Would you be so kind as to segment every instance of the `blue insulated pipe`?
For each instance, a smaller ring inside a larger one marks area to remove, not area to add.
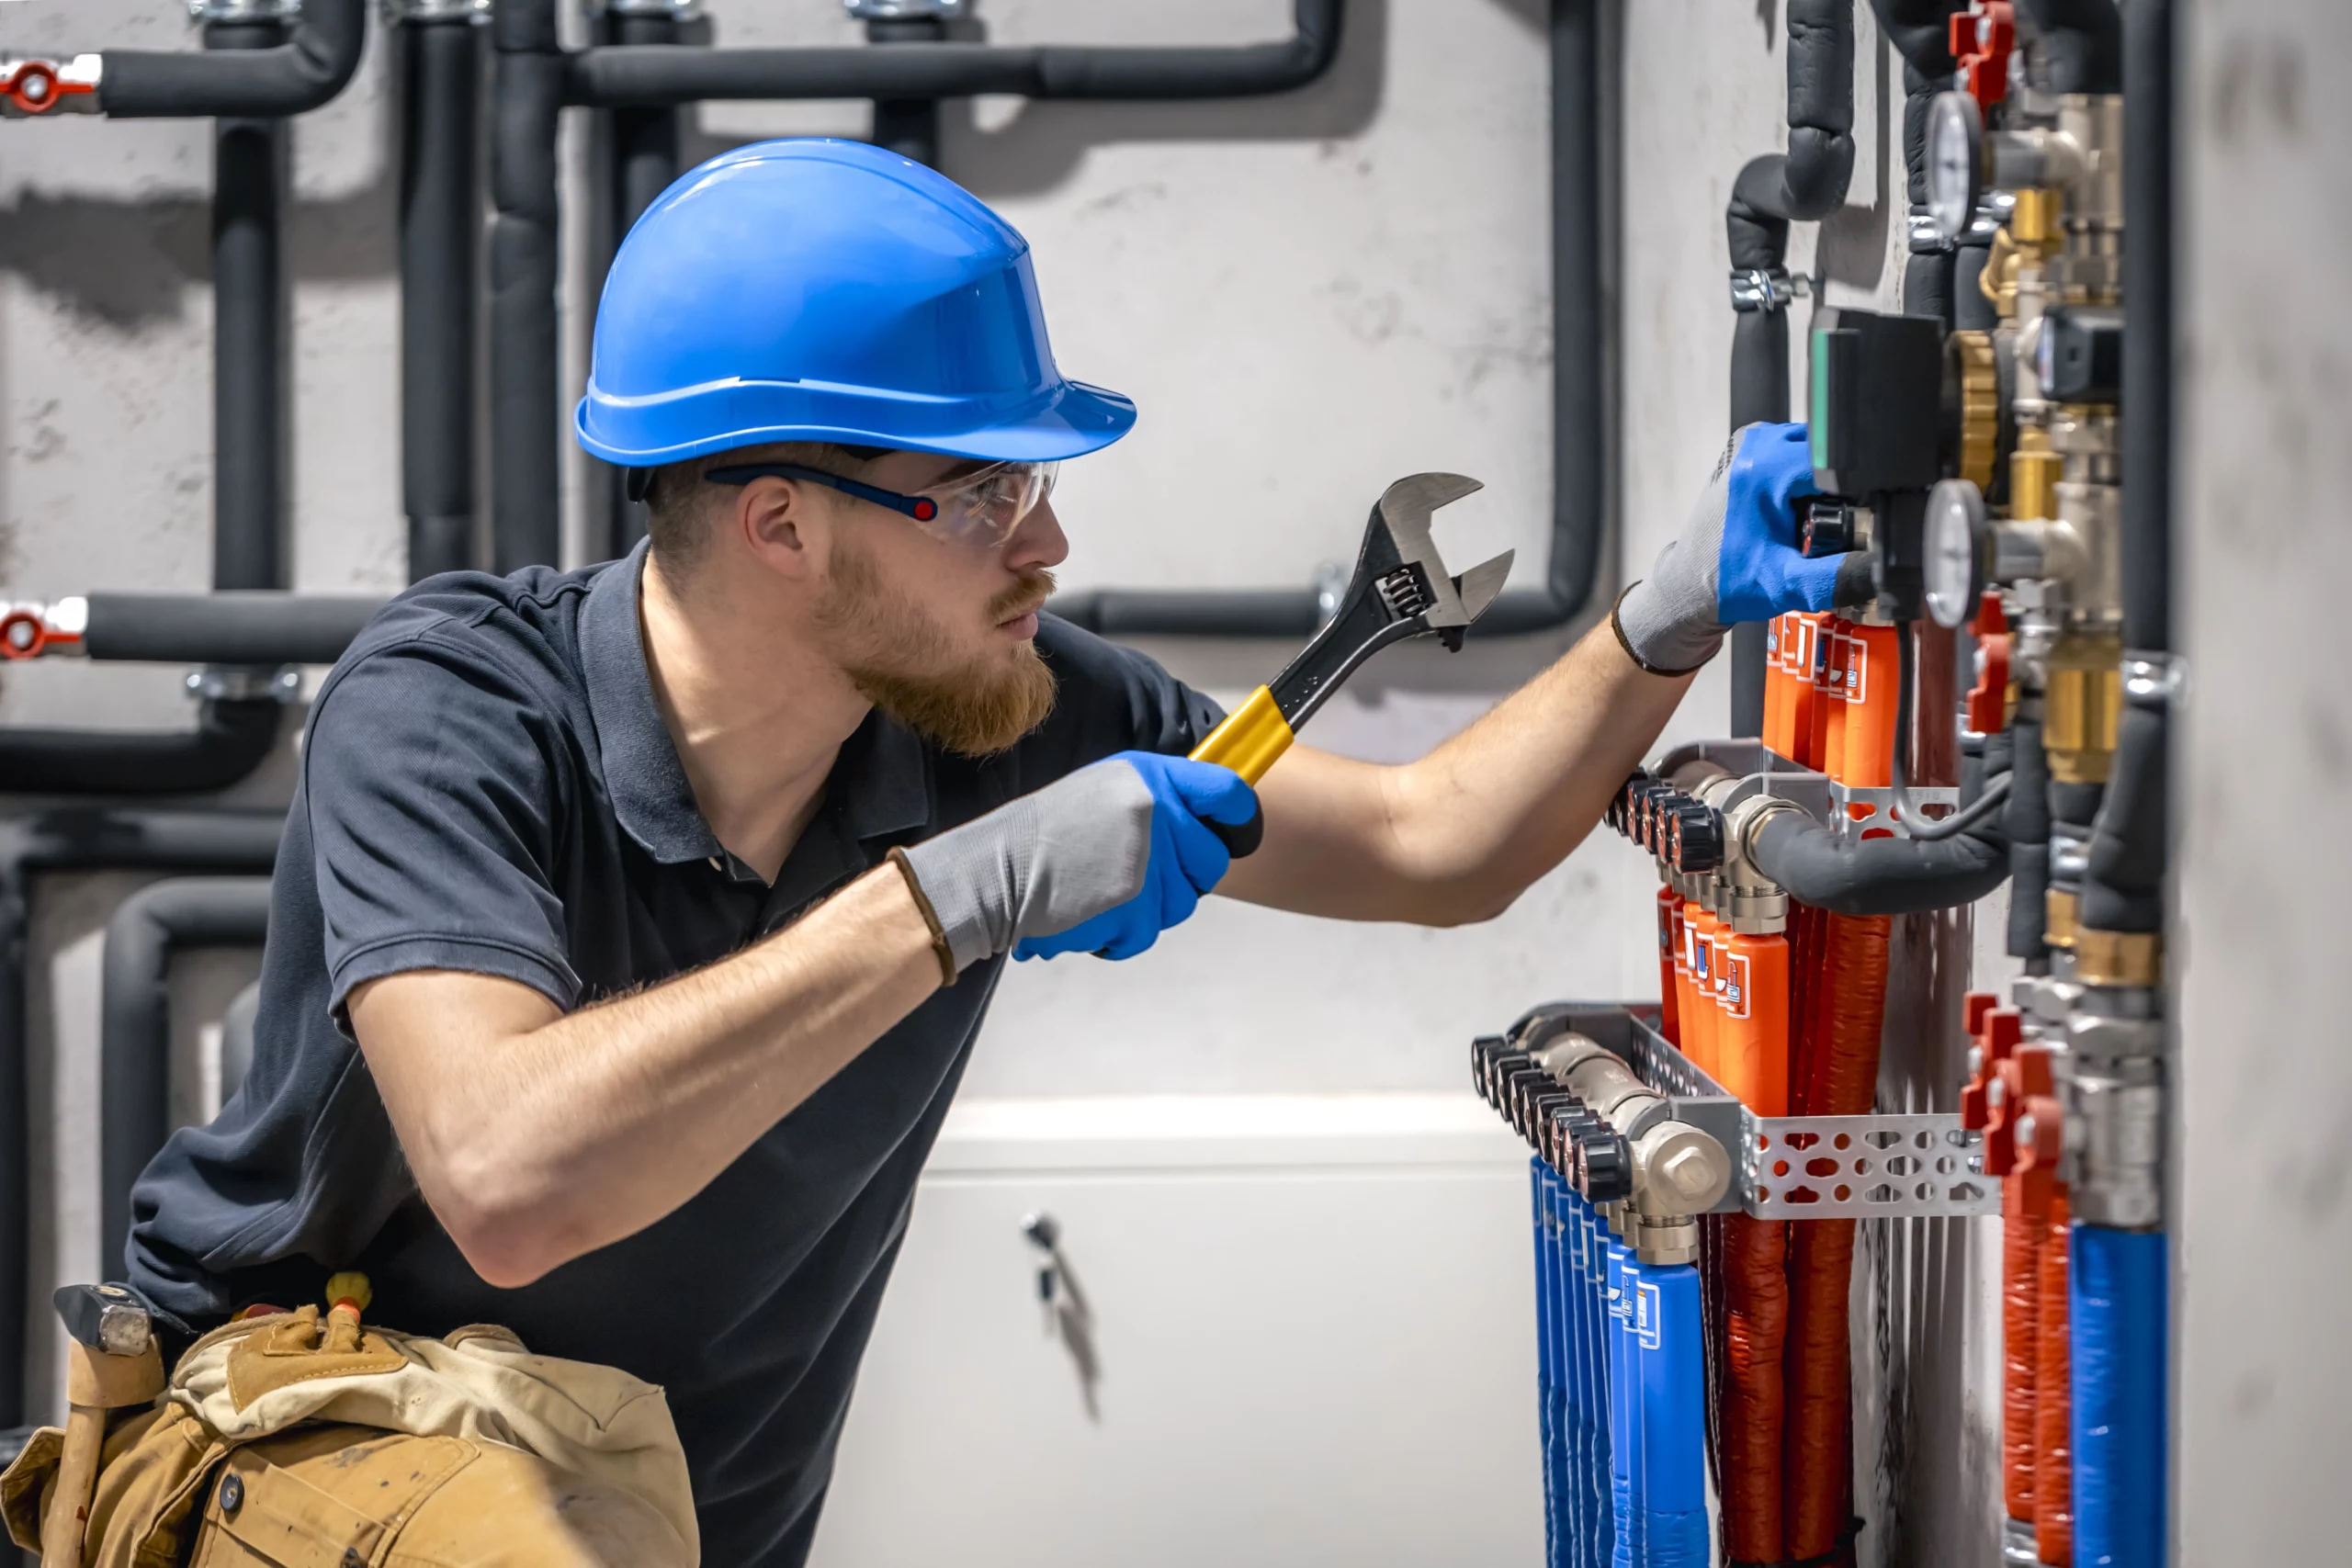
[[[1530,1172],[1537,1303],[1539,1438],[1542,1455],[1547,1563],[1559,1565],[1565,1531],[1557,1483],[1560,1436],[1555,1419],[1555,1393],[1561,1374],[1556,1359],[1555,1325],[1559,1311],[1560,1281],[1553,1234],[1557,1224],[1552,1173],[1538,1156],[1530,1160]]]
[[[1606,1224],[1589,1202],[1579,1202],[1579,1226],[1583,1246],[1583,1378],[1589,1395],[1589,1450],[1585,1482],[1589,1529],[1582,1558],[1588,1568],[1607,1568],[1615,1532],[1612,1468],[1613,1438],[1608,1380],[1608,1342]]]
[[[1640,1455],[1635,1472],[1642,1568],[1707,1568],[1711,1561],[1709,1523],[1705,1499],[1704,1351],[1699,1271],[1694,1265],[1642,1265],[1634,1307],[1634,1341],[1638,1375]]]
[[[2072,1430],[2075,1519],[2074,1562],[2080,1568],[2160,1568],[2166,1559],[2168,1271],[2166,1235],[2079,1224],[2071,1235],[2069,1303],[2073,1363]]]
[[[1547,1265],[1552,1280],[1551,1316],[1544,1331],[1553,1368],[1551,1426],[1554,1440],[1546,1478],[1553,1526],[1546,1559],[1557,1568],[1572,1568],[1580,1523],[1577,1497],[1577,1428],[1580,1421],[1582,1397],[1574,1375],[1572,1319],[1575,1286],[1566,1238],[1573,1222],[1574,1193],[1556,1173],[1547,1168],[1544,1174],[1551,1221],[1546,1232]]]
[[[1564,1179],[1560,1182],[1561,1274],[1567,1286],[1568,1311],[1563,1315],[1566,1335],[1563,1348],[1567,1400],[1568,1469],[1565,1499],[1571,1538],[1559,1560],[1572,1568],[1593,1568],[1589,1547],[1604,1522],[1597,1519],[1591,1467],[1597,1449],[1592,1433],[1599,1394],[1589,1373],[1587,1314],[1591,1296],[1589,1269],[1589,1207]]]
[[[1639,1487],[1642,1410],[1638,1394],[1638,1372],[1632,1318],[1633,1301],[1640,1287],[1641,1272],[1632,1250],[1612,1235],[1607,1242],[1610,1404],[1611,1425],[1611,1487],[1615,1527],[1610,1568],[1642,1568],[1645,1559]]]

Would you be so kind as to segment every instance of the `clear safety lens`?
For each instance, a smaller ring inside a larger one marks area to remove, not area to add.
[[[924,525],[938,536],[950,538],[980,537],[990,543],[1002,542],[1052,491],[1059,466],[1057,462],[1001,463],[959,478],[936,489],[917,492],[938,502],[938,517]]]

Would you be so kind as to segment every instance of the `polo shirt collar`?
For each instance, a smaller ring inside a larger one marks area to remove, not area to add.
[[[639,616],[639,582],[649,546],[641,540],[628,556],[600,572],[586,595],[579,621],[582,670],[606,790],[620,827],[659,863],[729,858],[702,815],[651,688]],[[918,737],[902,725],[873,711],[843,745],[827,783],[827,810],[839,807],[851,838],[865,840],[914,831],[932,818],[932,780],[927,750]]]

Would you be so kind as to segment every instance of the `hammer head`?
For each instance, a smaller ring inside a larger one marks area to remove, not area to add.
[[[147,1308],[132,1292],[119,1286],[80,1284],[62,1287],[55,1292],[52,1302],[67,1332],[74,1340],[101,1354],[129,1357],[143,1356],[153,1340],[153,1320]]]

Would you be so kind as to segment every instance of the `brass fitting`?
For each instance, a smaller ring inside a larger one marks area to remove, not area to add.
[[[1958,425],[1957,475],[1985,491],[1992,487],[2000,427],[2000,401],[1996,346],[1990,333],[1973,331],[1957,331],[1950,334],[1951,373],[1957,378]]]
[[[2122,649],[2119,631],[2064,632],[2055,638],[2047,658],[2044,694],[2044,742],[2053,780],[2070,784],[2104,783],[2108,778],[2122,700],[2120,664]]]
[[[2051,448],[2047,430],[2033,425],[2020,424],[2011,458],[2008,513],[2016,520],[2053,519],[2056,514],[2056,487],[2063,472],[2063,458]]]
[[[2078,895],[2073,891],[2052,886],[2045,892],[2045,942],[2052,947],[2071,950],[2076,946],[2079,926],[2077,915]]]
[[[2163,939],[2159,932],[2117,932],[2080,927],[2074,932],[2073,942],[2075,957],[2075,978],[2083,984],[2102,987],[2154,988],[2163,983]]]

